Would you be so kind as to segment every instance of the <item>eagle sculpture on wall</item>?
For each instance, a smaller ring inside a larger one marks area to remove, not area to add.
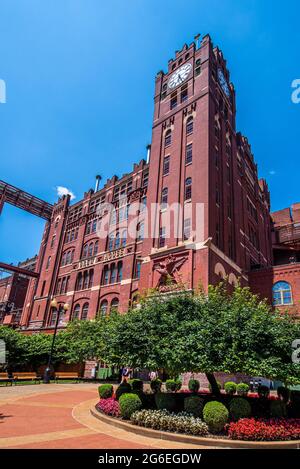
[[[179,274],[179,270],[186,260],[188,256],[175,257],[177,256],[169,255],[165,260],[161,261],[154,265],[154,270],[160,274],[160,278],[157,286],[160,291],[167,291],[182,282]]]

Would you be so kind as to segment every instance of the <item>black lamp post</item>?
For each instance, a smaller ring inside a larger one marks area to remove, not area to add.
[[[64,313],[69,310],[69,306],[66,302],[62,307],[62,305],[58,306],[56,299],[53,299],[50,304],[52,309],[57,311],[57,315],[55,325],[50,352],[46,369],[45,370],[43,378],[43,383],[48,384],[50,383],[51,365],[55,342],[57,331],[60,319],[62,313]]]

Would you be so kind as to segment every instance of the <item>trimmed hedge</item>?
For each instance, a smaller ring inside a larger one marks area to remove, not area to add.
[[[116,391],[116,399],[119,400],[122,395],[122,394],[126,394],[131,392],[132,390],[131,385],[127,382],[124,381],[124,382],[119,385]]]
[[[155,402],[158,409],[159,410],[166,410],[170,412],[171,412],[175,411],[177,407],[177,403],[175,398],[172,394],[168,393],[158,392],[155,396]]]
[[[98,388],[99,397],[102,399],[107,399],[112,397],[113,395],[113,385],[109,384],[102,384],[104,385],[100,385]]]
[[[188,387],[191,392],[193,393],[197,393],[199,391],[200,387],[200,382],[198,380],[194,379],[190,379],[188,383]]]
[[[155,379],[150,382],[150,387],[153,393],[156,393],[160,391],[162,386],[162,381],[158,378]]]
[[[178,379],[179,380],[169,379],[165,381],[166,390],[169,392],[175,392],[179,391],[182,385],[182,382]]]
[[[198,396],[189,396],[191,397],[186,397],[184,400],[184,411],[196,417],[202,418],[203,410],[205,401],[204,400],[204,399]]]
[[[236,387],[237,394],[240,396],[242,396],[246,397],[248,394],[250,388],[248,384],[244,383],[238,383]]]
[[[251,417],[252,412],[250,403],[245,399],[241,397],[239,397],[231,400],[229,407],[230,416],[233,421],[237,421],[242,418],[247,418]]]
[[[137,394],[131,393],[126,394],[126,393],[121,395],[119,402],[120,410],[122,418],[126,419],[130,419],[131,415],[135,412],[141,409],[142,405],[142,403],[140,399]]]
[[[229,381],[225,383],[224,382],[224,387],[226,394],[233,395],[236,393],[237,386],[235,382]]]
[[[226,407],[221,403],[217,401],[212,401],[207,403],[204,407],[203,412],[203,418],[209,429],[213,433],[217,433],[221,432],[224,428],[228,420],[229,413]]]

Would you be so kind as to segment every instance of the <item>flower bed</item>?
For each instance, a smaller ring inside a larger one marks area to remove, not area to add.
[[[109,415],[113,417],[120,417],[120,409],[119,402],[113,398],[108,398],[106,399],[101,399],[97,405],[96,406],[97,410],[104,413],[104,414]]]
[[[236,440],[259,441],[283,441],[300,439],[300,419],[270,419],[268,420],[264,419],[244,418],[235,423],[233,422],[227,426],[228,436],[232,439]]]
[[[196,418],[187,413],[183,412],[177,413],[177,414],[169,412],[165,410],[144,410],[135,412],[131,417],[131,422],[136,425],[143,426],[147,428],[151,428],[156,430],[180,433],[202,436],[208,436],[208,427],[200,418]]]

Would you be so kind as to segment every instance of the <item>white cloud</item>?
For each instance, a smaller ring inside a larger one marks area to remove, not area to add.
[[[56,186],[57,195],[60,197],[61,197],[68,194],[70,195],[71,200],[75,199],[76,196],[75,195],[72,191],[67,188],[63,186]]]

